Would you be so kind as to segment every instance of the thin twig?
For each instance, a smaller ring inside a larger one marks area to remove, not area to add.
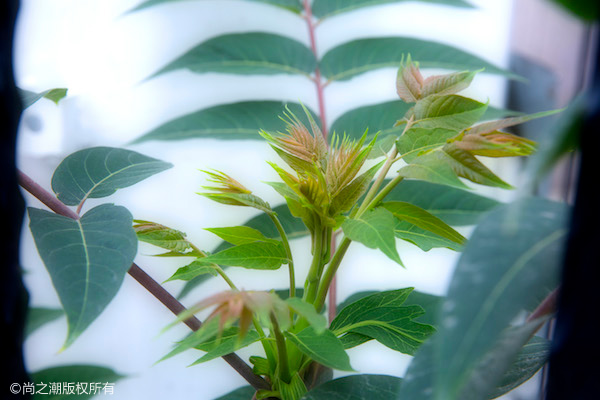
[[[128,272],[138,283],[139,283],[172,312],[177,316],[187,309],[173,296],[134,262]],[[71,209],[21,171],[18,171],[19,184],[27,191],[57,214],[74,219],[79,219],[79,216]],[[251,367],[247,364],[235,353],[231,353],[221,357],[228,363],[251,385],[258,390],[263,389],[270,390],[270,385],[261,377],[254,374]],[[194,316],[183,321],[192,331],[197,331],[202,325],[201,321]]]

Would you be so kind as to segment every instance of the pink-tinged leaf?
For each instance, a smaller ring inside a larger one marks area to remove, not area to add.
[[[524,156],[532,154],[536,148],[536,142],[512,134],[496,131],[493,132],[475,135],[470,134],[463,137],[462,140],[454,142],[457,147],[474,155],[490,157],[503,157]]]
[[[413,103],[417,101],[421,98],[421,91],[423,86],[424,80],[417,65],[413,63],[409,55],[405,63],[403,62],[397,74],[396,86],[399,97],[404,101],[408,103]]]
[[[426,97],[433,94],[444,95],[457,93],[465,89],[469,86],[477,72],[464,71],[445,75],[441,75],[431,76],[425,79],[421,93],[421,97]]]
[[[535,119],[544,117],[552,115],[557,113],[563,111],[562,109],[558,110],[554,110],[536,113],[534,114],[508,118],[495,121],[486,122],[475,126],[470,129],[466,132],[468,135],[488,133],[499,130],[509,127],[524,123]]]

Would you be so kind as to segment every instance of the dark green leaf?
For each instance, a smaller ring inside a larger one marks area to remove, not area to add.
[[[298,74],[309,76],[314,72],[316,65],[315,57],[311,50],[302,43],[288,37],[262,32],[246,32],[223,35],[208,40],[195,47],[157,72],[154,76],[178,69],[186,69],[198,73],[213,72],[249,75]]]
[[[93,397],[95,394],[104,395],[109,395],[113,393],[115,382],[126,377],[109,368],[92,365],[68,365],[48,368],[34,372],[31,377],[36,384],[36,393],[33,399],[40,400],[57,400],[77,398],[78,399],[85,399]],[[50,383],[71,384],[76,394],[77,392],[75,386],[87,387],[87,394],[81,392],[77,395],[66,395],[69,389],[64,387],[56,391],[61,394],[50,394]],[[42,382],[48,386],[40,392],[37,392],[42,386]]]
[[[62,88],[54,89],[47,90],[43,92],[37,93],[21,89],[19,89],[19,93],[21,98],[23,109],[28,108],[42,98],[46,98],[52,101],[57,104],[62,99],[66,96],[68,89]]]
[[[53,321],[63,316],[65,312],[61,309],[57,309],[40,307],[32,307],[28,309],[26,322],[25,329],[25,336],[29,335],[39,328],[45,324]]]
[[[230,327],[221,334],[194,347],[207,353],[190,365],[195,365],[232,353],[237,350],[245,347],[258,341],[259,337],[257,331],[250,331],[246,333],[243,338],[240,335],[239,328],[235,327]]]
[[[455,70],[478,70],[485,67],[485,72],[505,75],[515,78],[510,72],[499,68],[478,57],[456,48],[435,42],[403,37],[378,38],[362,39],[346,43],[334,48],[326,53],[321,60],[320,67],[322,73],[329,81],[340,80],[346,80],[368,71],[381,68],[399,68],[402,60],[406,54],[410,54],[413,60],[418,61],[421,68],[441,68]]]
[[[201,255],[193,249],[193,245],[186,239],[185,233],[154,222],[139,220],[134,220],[134,227],[138,240],[171,251],[162,255],[162,256],[173,255],[198,257]]]
[[[434,216],[425,210],[408,202],[390,201],[382,204],[382,206],[392,213],[396,218],[402,221],[405,221],[429,232],[433,233],[449,240],[457,244],[461,245],[465,244],[466,240],[463,236],[440,219]]]
[[[344,332],[356,333],[374,339],[395,350],[412,355],[425,339],[434,332],[434,328],[428,325],[418,323],[412,320],[424,314],[424,310],[419,306],[414,305],[408,306],[402,305],[412,290],[412,288],[399,290],[377,293],[361,299],[344,308],[331,324],[331,329],[338,334]],[[363,338],[351,336],[351,341],[363,341]],[[349,340],[345,339],[345,346],[349,347]]]
[[[553,0],[557,3],[561,5],[573,13],[578,17],[590,22],[597,21],[600,17],[600,5],[597,1],[593,0],[581,0],[577,1],[567,0]]]
[[[395,399],[403,379],[385,375],[352,375],[329,381],[311,390],[302,397],[302,400],[386,400]]]
[[[378,248],[387,256],[394,261],[401,265],[402,263],[396,249],[394,231],[395,223],[393,215],[388,211],[381,208],[368,211],[358,218],[348,219],[343,222],[342,227],[345,236],[354,241],[357,241],[372,249]]]
[[[262,139],[258,133],[261,130],[272,132],[285,130],[285,123],[279,118],[285,110],[286,105],[292,113],[299,116],[300,120],[307,124],[301,104],[295,103],[287,103],[276,101],[248,101],[243,102],[220,105],[204,109],[172,120],[147,133],[134,141],[136,143],[152,140],[180,140],[198,138],[233,139],[237,140],[244,139]]]
[[[316,333],[312,327],[307,327],[297,334],[285,331],[284,335],[293,343],[305,354],[315,361],[325,366],[335,369],[346,371],[352,371],[349,358],[345,351],[343,346],[339,339],[329,330],[325,330],[320,333]]]
[[[243,386],[214,400],[248,400],[252,398],[256,391],[252,386]]]
[[[137,250],[137,239],[132,226],[132,216],[126,208],[109,204],[103,204],[92,209],[82,216],[80,220],[75,220],[35,208],[29,208],[30,226],[38,251],[51,277],[66,314],[68,325],[68,334],[64,347],[68,347],[94,320],[110,302],[117,292],[126,273],[131,266]]]
[[[168,279],[165,282],[176,280],[180,280],[189,281],[199,276],[208,274],[214,276],[218,276],[214,264],[209,264],[202,262],[198,261],[198,259],[185,266],[180,268]]]
[[[283,264],[289,262],[287,255],[281,242],[253,242],[228,248],[214,254],[196,260],[195,263],[207,265],[212,264],[232,266],[237,266],[252,269],[277,269]]]
[[[340,134],[346,133],[350,138],[359,139],[366,130],[372,134],[379,132],[380,137],[390,134],[400,135],[405,127],[394,127],[395,123],[402,118],[411,106],[403,101],[396,100],[383,103],[360,107],[349,111],[345,113],[333,122],[330,131]]]
[[[338,14],[347,12],[364,7],[383,4],[399,3],[409,1],[407,0],[315,0],[312,5],[313,14],[317,17],[322,19],[330,17]],[[462,0],[418,0],[427,3],[431,3],[464,8],[474,8],[469,2]]]
[[[449,129],[459,131],[469,127],[481,119],[488,105],[472,99],[457,95],[449,95],[437,96],[428,97],[418,101],[413,108],[414,126],[420,128],[428,128],[433,129],[438,128]]]
[[[300,219],[296,218],[290,214],[288,207],[284,204],[273,208],[287,235],[289,240],[309,235],[309,231]],[[259,230],[268,238],[281,239],[278,231],[268,215],[262,213],[257,216],[250,219],[243,225]],[[192,290],[211,276],[209,275],[201,275],[187,283],[179,295],[180,298],[186,295]],[[229,243],[223,242],[214,249],[215,253],[230,247]]]
[[[478,195],[470,191],[458,189],[444,185],[439,185],[422,181],[404,180],[393,189],[385,198],[386,201],[403,201],[408,202],[424,209],[442,220],[452,226],[462,226],[475,224],[482,215],[499,205],[500,203],[492,199]]]
[[[95,147],[78,151],[65,158],[56,169],[52,178],[52,188],[62,202],[68,205],[77,205],[89,198],[97,198],[109,196],[118,190],[132,185],[153,175],[172,167],[173,165],[129,150],[107,147]]]
[[[564,205],[541,199],[531,198],[521,200],[508,206],[499,207],[484,217],[468,242],[455,270],[446,299],[442,308],[439,337],[444,339],[439,345],[438,363],[436,374],[437,389],[449,395],[456,395],[482,355],[488,351],[498,339],[499,335],[520,310],[535,308],[547,294],[556,287],[562,260],[562,245],[567,232],[566,223],[568,208]]]
[[[296,13],[300,13],[302,9],[302,5],[301,5],[299,0],[245,0],[250,1],[264,3],[276,6],[292,11]],[[140,10],[165,3],[172,3],[184,1],[191,1],[189,0],[146,0],[128,12],[140,11]]]

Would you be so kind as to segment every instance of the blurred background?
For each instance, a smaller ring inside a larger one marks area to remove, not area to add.
[[[247,76],[175,71],[150,79],[151,75],[188,49],[209,38],[232,32],[263,31],[284,34],[309,45],[306,22],[294,14],[259,3],[230,0],[180,1],[128,13],[140,0],[22,0],[16,31],[14,67],[18,87],[35,92],[61,87],[68,88],[68,96],[57,105],[44,98],[23,112],[18,140],[18,167],[48,190],[53,170],[66,155],[86,147],[102,145],[127,148],[175,164],[173,168],[114,195],[107,200],[127,207],[137,219],[151,220],[186,232],[190,240],[209,251],[220,241],[202,228],[238,225],[256,214],[253,210],[221,206],[195,194],[205,182],[199,169],[218,169],[229,174],[275,206],[283,201],[265,182],[279,179],[265,160],[278,161],[273,151],[261,140],[225,141],[209,139],[131,144],[133,140],[171,119],[214,105],[254,99],[299,101],[318,111],[314,84],[305,78],[293,76]],[[546,0],[469,0],[477,8],[465,9],[413,2],[370,7],[327,19],[316,28],[318,55],[351,39],[384,36],[408,36],[436,41],[461,48],[529,79],[527,83],[480,73],[465,94],[496,107],[531,112],[563,107],[587,83],[586,69],[595,31]],[[115,384],[113,399],[213,399],[246,383],[221,359],[186,369],[199,356],[190,351],[154,365],[188,330],[182,326],[158,335],[174,317],[136,282],[127,276],[117,297],[73,345],[59,354],[67,329],[64,317],[37,329],[25,342],[26,368],[32,372],[51,366],[83,363],[105,365],[128,377]],[[376,251],[353,244],[338,275],[338,300],[362,290],[414,287],[423,292],[444,295],[458,254],[439,248],[425,253],[406,243],[398,241],[398,249],[406,266],[404,270]],[[395,99],[395,68],[384,68],[328,85],[325,92],[328,122],[347,111],[360,106]],[[21,261],[32,307],[61,307],[49,277],[39,257],[29,230],[24,228],[21,243]],[[411,358],[371,342],[349,351],[354,369],[360,372],[402,376]],[[287,284],[287,271],[251,271],[230,267],[229,274],[238,287],[248,289],[284,288]],[[135,261],[160,283],[187,261],[153,257],[157,250],[141,244]],[[571,170],[568,166],[551,178],[544,190],[554,198],[568,200]],[[298,279],[303,281],[309,264],[308,239],[293,240]],[[519,159],[492,163],[492,169],[511,184],[519,186]],[[213,279],[195,289],[183,302],[188,305],[228,287],[221,280]],[[539,377],[533,379],[508,397],[514,399],[537,399]],[[526,125],[522,133],[529,136],[543,135],[549,121]],[[477,188],[482,193],[507,202],[515,192]],[[170,282],[164,286],[173,294],[182,290],[180,282]],[[238,352],[244,358],[261,349],[252,346]],[[36,200],[25,194],[29,206],[41,206]],[[86,208],[108,201],[89,199]],[[424,70],[425,76],[442,71]],[[460,231],[468,236],[469,228]]]

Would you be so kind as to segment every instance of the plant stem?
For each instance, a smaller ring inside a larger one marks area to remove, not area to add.
[[[328,134],[326,119],[326,113],[324,97],[324,88],[319,67],[318,68],[318,62],[314,72],[314,80],[316,88],[318,105],[323,137],[327,140]],[[304,0],[303,5],[305,13],[305,20],[306,20],[308,29],[311,49],[316,59],[318,60],[318,56],[316,43],[315,28],[311,7],[309,0]]]
[[[303,297],[306,302],[311,303],[315,300],[315,298],[319,283],[323,257],[323,243],[324,229],[319,225],[315,227],[315,247],[312,261],[307,278],[307,286]]]
[[[289,277],[290,285],[289,294],[290,298],[296,296],[295,270],[291,251],[286,233],[280,221],[274,212],[270,212],[272,213],[267,213],[275,225],[281,237],[286,254],[289,260],[288,266],[289,272]]]
[[[172,312],[173,314],[178,315],[188,310],[173,296],[136,264],[132,263],[128,273],[149,292]],[[27,191],[57,214],[74,219],[80,219],[77,214],[21,171],[18,171],[19,184]],[[253,387],[258,390],[263,389],[270,390],[270,384],[259,376],[254,374],[251,367],[247,364],[235,353],[231,353],[221,357],[228,363]],[[192,316],[183,321],[191,330],[196,331],[203,325],[196,317]]]
[[[284,336],[281,332],[278,322],[274,314],[272,312],[270,315],[271,324],[272,322],[273,333],[275,337],[277,346],[279,363],[278,365],[279,369],[279,373],[280,379],[286,383],[290,383],[291,377],[289,367],[289,362],[288,358],[286,345]]]
[[[344,237],[327,268],[325,270],[324,274],[321,279],[314,304],[317,311],[321,311],[325,301],[326,296],[332,281],[351,242],[351,240],[346,237]]]

